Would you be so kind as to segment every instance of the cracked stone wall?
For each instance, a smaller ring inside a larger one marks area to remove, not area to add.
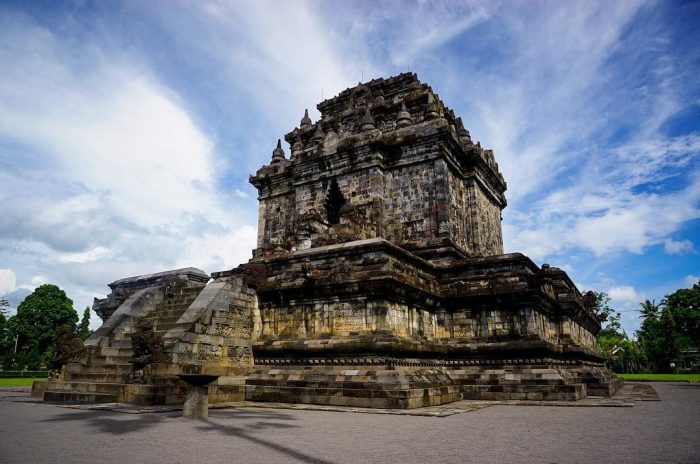
[[[223,279],[210,283],[200,294],[178,321],[178,327],[167,334],[166,343],[168,337],[174,344],[168,351],[172,357],[172,363],[184,366],[204,366],[209,373],[227,374],[229,369],[250,367],[253,363],[252,343],[259,334],[259,327],[255,327],[259,317],[255,291],[246,285],[241,277]]]
[[[462,179],[450,170],[446,171],[447,178],[449,209],[449,236],[462,250],[468,253],[474,253],[486,256],[499,254],[503,253],[501,225],[501,209],[485,187],[473,177]]]
[[[315,123],[306,114],[299,126],[285,136],[292,153],[288,159],[280,142],[273,152],[272,161],[251,177],[251,182],[258,188],[260,204],[258,246],[254,256],[268,256],[337,243],[379,237],[416,251],[425,250],[422,256],[444,262],[466,255],[491,255],[501,253],[500,211],[505,205],[505,183],[491,152],[472,142],[460,119],[444,105],[428,86],[419,82],[414,74],[406,74],[387,80],[378,80],[356,87],[318,105],[323,117]],[[330,218],[326,203],[332,185],[336,185],[342,196],[342,206],[338,212],[339,222]],[[431,257],[431,251],[440,248],[442,255]]]
[[[566,317],[559,325],[560,339],[576,346],[581,346],[592,349],[597,349],[597,341],[596,337],[577,323]]]
[[[385,210],[386,238],[395,243],[418,242],[427,238],[435,238],[437,234],[437,226],[435,188],[435,169],[425,163],[391,170],[386,173],[385,202]]]
[[[471,230],[471,234],[467,233],[466,236],[471,236],[473,241],[472,250],[478,250],[480,254],[485,256],[503,254],[501,219],[501,210],[489,197],[484,189],[479,186],[475,181],[471,181],[470,191],[469,212],[466,216],[468,224],[467,229]]]

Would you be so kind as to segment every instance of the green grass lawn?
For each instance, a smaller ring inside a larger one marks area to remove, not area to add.
[[[0,378],[0,387],[7,387],[32,386],[33,381],[38,380],[48,380],[45,378]]]
[[[700,374],[616,374],[621,378],[625,380],[636,381],[685,381],[700,382]]]

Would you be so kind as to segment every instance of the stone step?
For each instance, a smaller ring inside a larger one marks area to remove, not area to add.
[[[185,311],[185,309],[167,309],[169,310],[156,311],[149,314],[139,320],[151,320],[163,318],[179,318]]]
[[[124,357],[129,356],[130,358],[133,354],[133,349],[131,348],[118,348],[117,354],[115,355],[108,355],[111,356],[117,356]],[[104,353],[102,353],[106,355],[108,354]]]
[[[582,384],[570,384],[566,385],[461,385],[460,388],[464,399],[475,400],[525,400],[548,401],[570,401],[582,399],[586,396],[586,387]]]
[[[249,401],[264,401],[313,404],[377,408],[393,408],[410,409],[418,407],[433,406],[449,403],[462,399],[461,394],[456,387],[421,388],[392,389],[388,390],[381,389],[369,390],[363,388],[353,389],[347,389],[307,387],[271,386],[248,385],[245,388],[245,398]]]
[[[183,302],[176,304],[167,304],[162,306],[156,310],[151,312],[143,317],[145,319],[151,318],[155,315],[172,316],[179,314],[184,313],[189,305],[189,302]]]
[[[108,356],[132,356],[133,352],[131,346],[127,347],[117,347],[111,346],[109,347],[102,347],[97,355]]]
[[[88,382],[74,381],[61,381],[57,382],[50,382],[47,388],[47,391],[63,391],[81,393],[99,393],[120,394],[124,384],[111,382],[111,383]]]
[[[164,300],[155,311],[165,310],[182,309],[188,307],[194,299],[193,295],[189,296],[182,296]]]
[[[110,373],[88,372],[82,372],[80,373],[65,373],[66,381],[75,382],[83,382],[106,383],[119,383],[125,381],[128,375],[128,372],[124,373]]]
[[[119,402],[120,396],[119,394],[100,393],[80,392],[54,391],[46,391],[44,394],[44,401],[63,402],[88,403],[114,403]]]
[[[159,317],[156,321],[155,323],[159,325],[162,324],[170,324],[175,323],[180,319],[181,315],[176,315],[178,316],[171,316]]]
[[[154,314],[139,320],[139,324],[143,324],[152,326],[153,325],[161,323],[173,323],[178,321],[184,312],[185,311],[179,311],[173,314],[169,312],[166,314]]]
[[[132,354],[120,354],[116,355],[111,355],[107,356],[103,355],[91,355],[89,364],[128,364],[131,359]]]
[[[155,332],[160,334],[164,333],[177,326],[179,325],[175,322],[171,323],[165,323],[163,324],[159,323],[153,327],[155,327]]]
[[[110,346],[113,347],[123,349],[131,349],[132,347],[132,341],[130,337],[122,339],[114,339],[110,341]]]
[[[74,374],[87,373],[113,373],[111,374],[127,373],[131,372],[132,366],[131,364],[103,364],[99,365],[91,364],[87,364],[71,363],[66,366],[66,373]]]

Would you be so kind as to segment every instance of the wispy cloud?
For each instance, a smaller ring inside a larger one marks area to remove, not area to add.
[[[84,263],[98,260],[98,259],[107,257],[112,256],[110,250],[104,247],[99,246],[83,252],[73,253],[69,253],[61,255],[58,258],[60,262],[69,263]]]
[[[694,246],[692,242],[688,240],[680,240],[666,239],[664,242],[664,250],[669,254],[680,254],[691,253],[695,251]]]
[[[249,257],[254,244],[253,217],[232,212],[230,206],[236,203],[233,196],[217,190],[216,149],[211,137],[199,126],[177,94],[126,56],[102,56],[89,48],[71,51],[81,56],[78,64],[65,56],[66,40],[24,16],[6,17],[0,29],[0,43],[9,44],[0,51],[0,67],[7,71],[0,76],[0,162],[7,167],[0,174],[3,189],[0,198],[0,247],[4,264],[19,274],[20,286],[35,287],[40,280],[59,283],[75,294],[91,295],[104,293],[106,283],[123,276],[166,269],[182,263],[181,258],[188,257],[188,264],[211,270],[233,266]]]
[[[635,304],[639,303],[645,298],[645,294],[638,292],[634,287],[627,285],[622,286],[617,286],[610,288],[607,292],[610,298],[617,301],[622,303]]]
[[[14,272],[10,269],[0,269],[0,295],[3,295],[12,291],[16,288],[16,276]]]
[[[689,288],[700,282],[700,276],[690,274],[692,275],[687,275],[684,280],[685,280],[685,283],[687,286]]]

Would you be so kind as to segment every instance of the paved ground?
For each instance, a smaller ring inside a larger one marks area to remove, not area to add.
[[[245,408],[212,410],[208,422],[184,420],[177,411],[141,414],[69,408],[33,401],[23,392],[0,391],[0,462],[5,463],[185,463],[259,463],[296,462],[363,463],[367,462],[404,463],[432,462],[537,463],[645,463],[700,463],[700,384],[677,384],[655,383],[661,401],[637,401],[634,407],[566,407],[499,405],[465,409],[460,413],[441,416],[423,416],[355,413],[291,409]]]

